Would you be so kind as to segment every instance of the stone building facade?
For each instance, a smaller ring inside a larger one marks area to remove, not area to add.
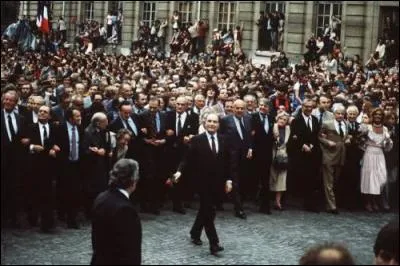
[[[382,32],[386,20],[388,16],[396,29],[398,42],[399,14],[399,1],[393,1],[51,1],[51,13],[53,20],[57,22],[58,16],[63,16],[67,24],[68,36],[71,41],[77,30],[77,23],[85,19],[93,19],[104,23],[109,10],[116,10],[122,7],[124,18],[122,40],[122,47],[130,47],[131,42],[136,39],[139,21],[143,20],[146,24],[158,19],[163,20],[167,19],[171,20],[174,10],[179,10],[183,23],[200,19],[206,20],[209,24],[208,39],[209,41],[213,29],[234,26],[243,24],[244,28],[242,45],[246,54],[252,54],[257,50],[258,31],[257,22],[260,12],[277,10],[285,14],[284,40],[283,49],[293,61],[298,61],[306,51],[305,45],[311,33],[318,34],[329,22],[329,18],[333,15],[340,18],[340,38],[345,55],[360,55],[365,60],[376,46],[377,39]],[[36,16],[38,1],[20,1],[20,7],[19,14],[31,17]],[[172,28],[169,24],[167,40],[172,34]]]

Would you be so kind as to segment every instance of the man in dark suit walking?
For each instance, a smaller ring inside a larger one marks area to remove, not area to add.
[[[131,159],[122,159],[115,163],[110,173],[109,189],[99,194],[94,203],[92,211],[92,239],[93,255],[91,261],[91,265],[137,265],[141,264],[141,254],[142,232],[140,219],[131,202],[128,197],[135,191],[139,175],[138,163]]]
[[[270,169],[272,161],[273,125],[273,118],[269,114],[270,102],[265,98],[261,98],[259,101],[259,112],[254,113],[252,116],[252,122],[254,138],[254,158],[256,179],[253,185],[253,189],[257,189],[257,185],[260,185],[261,189],[260,194],[260,207],[259,211],[266,214],[271,214],[269,200],[269,187]]]
[[[169,166],[168,173],[171,174],[175,173],[183,157],[187,150],[189,142],[193,136],[197,134],[199,126],[199,116],[192,112],[189,116],[187,112],[187,100],[183,95],[176,100],[176,110],[167,113],[166,122],[166,130],[167,152],[168,164]],[[182,205],[182,200],[190,198],[190,187],[187,179],[183,177],[182,181],[175,185],[172,192],[173,211],[183,214],[187,213],[186,212]]]
[[[232,188],[232,181],[230,178],[234,169],[234,165],[232,161],[231,152],[225,139],[217,133],[219,126],[219,119],[217,114],[211,113],[206,118],[205,126],[206,132],[192,138],[187,155],[183,159],[178,169],[178,172],[174,174],[175,182],[179,181],[182,172],[186,167],[190,167],[194,184],[200,197],[200,207],[197,216],[190,233],[193,243],[197,245],[202,245],[200,238],[203,227],[210,243],[210,250],[213,255],[223,250],[223,247],[219,245],[219,241],[214,223],[215,215],[215,206],[218,200],[220,192],[220,181],[224,180],[226,184],[225,192],[229,193]]]
[[[79,202],[82,196],[81,191],[82,184],[81,179],[81,161],[82,151],[83,129],[81,126],[82,119],[80,111],[76,108],[66,109],[65,116],[65,120],[66,122],[60,125],[56,138],[56,142],[60,150],[59,157],[58,155],[59,164],[63,170],[60,174],[59,185],[63,207],[65,208],[67,216],[67,222],[68,228],[78,229],[79,227],[76,218],[79,207]]]
[[[235,157],[233,159],[238,168],[238,177],[234,178],[233,191],[235,210],[235,215],[240,218],[246,219],[246,215],[243,210],[242,201],[241,197],[243,198],[248,188],[248,177],[250,174],[250,160],[252,159],[253,147],[253,143],[251,133],[251,116],[245,115],[246,103],[242,100],[236,100],[234,103],[234,115],[227,116],[222,119],[221,124],[220,132],[227,137],[232,149],[235,153]]]
[[[318,202],[322,200],[316,197],[321,194],[322,185],[320,169],[321,165],[321,152],[319,140],[319,132],[320,128],[318,119],[311,114],[314,104],[311,99],[306,98],[303,102],[302,109],[291,123],[291,129],[290,144],[293,154],[294,165],[292,169],[296,169],[296,187],[303,187],[304,203],[304,208],[308,211],[319,212]]]
[[[22,151],[21,142],[21,135],[23,124],[23,117],[15,113],[14,110],[18,101],[18,95],[16,91],[12,90],[3,94],[2,99],[1,122],[1,186],[2,190],[1,197],[1,213],[2,223],[9,219],[11,219],[12,226],[17,226],[17,205],[16,207],[18,192],[17,193],[19,175],[18,158]]]

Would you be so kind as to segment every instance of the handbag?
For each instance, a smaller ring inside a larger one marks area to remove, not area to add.
[[[288,166],[288,156],[283,152],[279,152],[278,148],[276,151],[276,154],[273,160],[273,165],[275,169],[280,170],[287,170]]]

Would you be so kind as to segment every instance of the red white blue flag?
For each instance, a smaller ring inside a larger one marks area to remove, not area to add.
[[[38,8],[37,19],[36,23],[39,30],[44,33],[49,33],[49,18],[48,14],[49,12],[50,1],[38,1]]]

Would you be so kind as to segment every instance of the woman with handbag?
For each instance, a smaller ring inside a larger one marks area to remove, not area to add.
[[[276,192],[275,201],[275,209],[279,210],[283,210],[281,203],[282,194],[286,189],[286,182],[288,161],[287,144],[289,139],[290,133],[290,127],[288,124],[289,118],[289,114],[285,112],[282,112],[277,115],[273,130],[274,139],[275,139],[273,150],[273,162],[271,166],[270,173],[270,191]]]

